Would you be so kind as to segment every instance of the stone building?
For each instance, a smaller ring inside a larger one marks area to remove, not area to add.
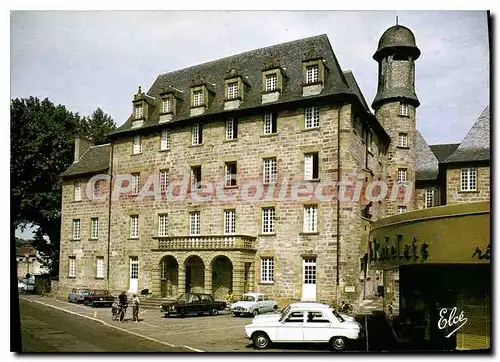
[[[108,288],[113,292],[148,289],[154,297],[171,298],[188,291],[205,291],[222,300],[230,288],[237,296],[246,291],[261,291],[284,302],[291,300],[316,300],[331,303],[340,299],[355,301],[371,293],[381,277],[367,270],[367,241],[371,222],[389,215],[413,210],[421,204],[411,191],[433,181],[438,164],[430,157],[431,178],[419,185],[419,151],[422,145],[416,126],[415,62],[420,54],[412,32],[399,24],[388,29],[381,37],[374,58],[379,64],[378,92],[370,110],[351,71],[342,71],[326,35],[315,36],[240,54],[160,75],[145,94],[140,87],[132,100],[130,118],[110,136],[108,144],[95,146],[79,138],[75,141],[75,162],[62,174],[63,186],[60,265],[60,289],[62,294],[72,286]],[[372,182],[388,185],[388,196],[371,202],[364,195]]]

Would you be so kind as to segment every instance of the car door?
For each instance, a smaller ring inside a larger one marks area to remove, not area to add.
[[[280,321],[277,330],[276,337],[276,342],[303,342],[304,311],[292,311],[281,323]]]
[[[332,323],[327,314],[320,310],[314,311],[307,311],[306,319],[305,320],[303,329],[304,337],[304,342],[327,342],[330,340],[333,328]]]
[[[267,295],[263,295],[264,302],[266,311],[269,312],[273,311],[274,301],[271,300]]]
[[[257,307],[255,308],[259,309],[259,313],[265,313],[265,306],[264,302],[263,295],[258,295],[257,298],[257,302],[256,300]]]

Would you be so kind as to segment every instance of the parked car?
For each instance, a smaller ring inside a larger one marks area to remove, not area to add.
[[[92,307],[101,306],[110,307],[113,303],[115,298],[110,294],[108,290],[98,290],[92,289],[94,290],[90,290],[89,294],[85,296],[84,297],[84,302],[83,300],[84,305],[88,305]]]
[[[215,301],[210,294],[194,293],[187,293],[182,295],[174,302],[162,304],[160,310],[167,317],[175,314],[181,317],[192,314],[200,315],[206,313],[213,315],[217,315],[220,310],[224,310],[226,307],[226,302],[222,301]]]
[[[318,303],[299,302],[292,303],[285,308],[281,314],[275,314],[259,315],[253,318],[252,323],[245,326],[246,337],[252,340],[255,348],[262,349],[269,347],[272,342],[288,343],[329,343],[331,348],[335,350],[344,350],[348,343],[360,339],[364,334],[361,325],[352,317],[339,313],[325,304]]]
[[[242,296],[240,301],[231,304],[230,309],[230,313],[234,316],[238,316],[242,314],[252,314],[255,316],[261,313],[272,312],[276,312],[278,309],[278,304],[276,301],[272,300],[266,295],[262,293],[246,293],[242,295]]]
[[[18,291],[22,293],[29,292],[31,293],[34,292],[35,288],[35,284],[29,279],[25,279],[18,281]]]
[[[84,302],[84,298],[90,294],[90,289],[73,288],[68,294],[68,302],[73,303],[82,303]]]

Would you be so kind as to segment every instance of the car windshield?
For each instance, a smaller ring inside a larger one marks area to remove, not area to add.
[[[336,310],[332,309],[332,312],[335,316],[340,322],[344,322],[345,320]]]
[[[288,314],[291,308],[289,304],[283,311],[280,316],[279,320],[281,323],[284,319],[284,316]]]
[[[97,295],[107,295],[107,291],[103,290],[96,290],[94,294]]]
[[[241,297],[241,301],[255,301],[255,297],[250,295],[244,295]]]
[[[186,302],[187,299],[186,294],[182,294],[182,295],[178,297],[177,302]]]

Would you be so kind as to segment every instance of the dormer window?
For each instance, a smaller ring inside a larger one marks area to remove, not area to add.
[[[143,118],[143,106],[141,105],[137,105],[135,108],[135,119],[138,119]]]
[[[163,98],[162,109],[162,113],[170,113],[171,111],[171,99],[169,98],[165,98],[164,100]]]
[[[266,80],[265,91],[268,92],[275,91],[277,88],[277,74],[275,73],[271,74],[266,75]]]
[[[313,83],[315,83],[319,81],[319,68],[317,64],[315,65],[307,66],[306,69],[306,84]]]
[[[228,95],[228,99],[231,100],[238,98],[239,94],[238,93],[238,82],[233,82],[228,84],[227,91]]]
[[[199,107],[203,105],[203,90],[201,89],[199,90],[193,91],[193,97],[192,101],[193,107]]]

